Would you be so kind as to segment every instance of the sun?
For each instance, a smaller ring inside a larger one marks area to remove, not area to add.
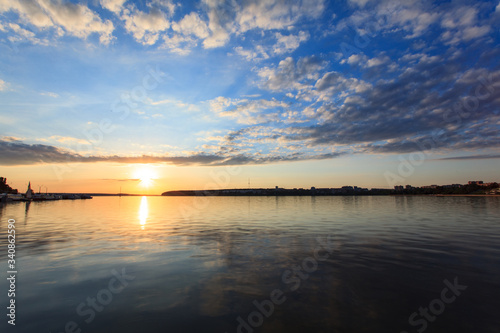
[[[137,168],[134,172],[134,178],[139,180],[142,187],[149,187],[153,184],[155,179],[156,179],[156,173],[154,169],[152,167],[148,166],[142,166]]]

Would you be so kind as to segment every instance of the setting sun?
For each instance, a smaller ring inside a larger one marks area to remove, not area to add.
[[[157,176],[155,171],[152,167],[148,166],[139,166],[134,172],[134,178],[139,180],[140,181],[140,185],[144,187],[150,187],[153,183]]]

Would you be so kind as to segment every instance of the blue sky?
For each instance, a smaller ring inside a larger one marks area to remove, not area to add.
[[[500,85],[499,50],[500,4],[496,1],[378,1],[362,0],[334,1],[314,0],[292,1],[263,0],[259,1],[155,1],[94,0],[86,3],[48,0],[12,1],[0,0],[0,163],[5,173],[21,179],[14,168],[67,164],[101,164],[107,167],[152,163],[156,166],[203,167],[211,168],[227,165],[243,165],[247,173],[232,185],[239,186],[245,176],[263,177],[261,186],[272,186],[275,180],[290,187],[307,186],[311,172],[327,178],[335,172],[348,182],[359,180],[359,185],[392,186],[393,182],[466,182],[465,177],[479,177],[494,181],[500,152]],[[411,160],[414,172],[401,172],[403,160]],[[325,186],[345,185],[338,180],[325,182]],[[282,176],[280,170],[287,170],[287,177]],[[415,162],[419,156],[425,163]]]

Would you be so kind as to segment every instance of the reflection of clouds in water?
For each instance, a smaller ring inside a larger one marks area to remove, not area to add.
[[[200,314],[210,316],[223,316],[233,314],[245,314],[252,310],[254,300],[260,301],[269,298],[270,291],[279,288],[287,293],[287,297],[294,298],[295,291],[290,293],[289,285],[285,285],[282,280],[282,276],[285,271],[291,269],[296,265],[300,265],[303,259],[313,255],[314,248],[318,245],[314,237],[300,240],[295,237],[281,237],[277,234],[271,233],[261,234],[259,238],[255,237],[248,237],[244,240],[241,236],[236,239],[226,238],[229,244],[219,244],[219,249],[229,249],[225,256],[227,265],[224,270],[217,272],[209,279],[199,286],[200,298],[199,308]],[[316,272],[309,273],[310,277],[302,282],[297,295],[305,293],[314,299],[323,296],[325,284],[332,285],[336,279],[328,272],[321,272],[325,267],[332,264],[325,263],[321,265]],[[289,305],[283,305],[284,310],[290,306],[292,310],[297,306],[292,299]],[[307,299],[306,303],[298,306],[302,312],[306,310],[302,306],[307,306]],[[337,250],[340,248],[334,244],[333,248]],[[317,280],[310,283],[306,280]],[[336,255],[336,250],[332,255]],[[314,275],[319,275],[314,279]]]

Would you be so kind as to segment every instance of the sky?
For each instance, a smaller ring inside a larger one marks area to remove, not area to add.
[[[65,0],[0,0],[0,174],[13,187],[24,191],[29,181],[35,190],[54,192],[135,193],[158,194],[166,190],[189,189],[268,187],[304,188],[354,185],[371,188],[391,188],[395,185],[465,184],[468,180],[499,181],[500,141],[500,3],[496,1],[447,1],[301,0],[206,0],[196,1],[150,0],[143,1],[103,0],[72,2]]]

